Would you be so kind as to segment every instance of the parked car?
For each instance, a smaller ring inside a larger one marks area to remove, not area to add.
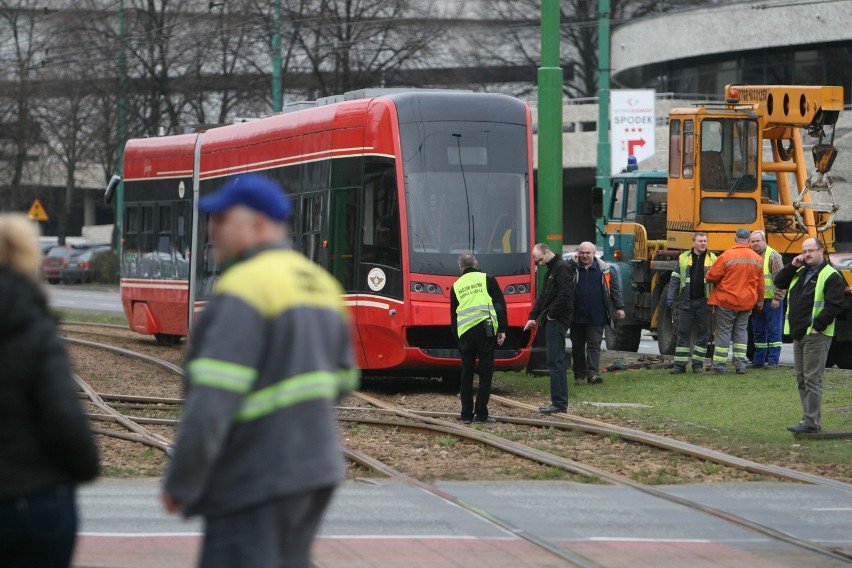
[[[60,274],[61,281],[66,283],[79,282],[79,283],[90,282],[94,281],[93,262],[98,255],[110,250],[110,247],[94,247],[83,251],[77,255],[72,255],[67,261],[66,267],[61,269]]]
[[[51,248],[46,255],[43,261],[43,273],[46,280],[51,284],[58,284],[62,277],[61,271],[68,266],[69,259],[85,252],[86,248],[78,248],[67,245],[59,245]]]

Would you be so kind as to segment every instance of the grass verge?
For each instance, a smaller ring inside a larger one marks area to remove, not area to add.
[[[108,314],[84,311],[62,310],[52,309],[51,313],[61,321],[76,321],[94,323],[105,323],[123,325],[127,325],[127,318],[122,314]]]
[[[724,375],[669,375],[666,369],[631,370],[604,374],[604,383],[600,385],[575,385],[569,380],[569,412],[592,418],[617,422],[650,432],[674,435],[692,442],[758,461],[789,465],[799,463],[823,464],[837,474],[832,477],[852,479],[852,440],[811,440],[794,438],[785,428],[800,421],[801,408],[792,367],[781,367],[776,370],[753,370],[745,375],[728,374]],[[823,430],[852,430],[852,371],[829,369],[825,374],[823,396]],[[549,401],[549,380],[547,376],[532,376],[521,373],[495,373],[495,389],[510,396],[539,397],[542,403]],[[648,408],[595,407],[590,402],[646,404]]]

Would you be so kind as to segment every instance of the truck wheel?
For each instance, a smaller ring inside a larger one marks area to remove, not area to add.
[[[666,305],[666,295],[663,294],[658,305],[657,330],[657,335],[658,347],[661,355],[674,355],[676,344],[676,312]]]
[[[605,341],[607,350],[637,352],[640,344],[641,339],[642,325],[624,325],[616,324],[618,327],[605,326]]]

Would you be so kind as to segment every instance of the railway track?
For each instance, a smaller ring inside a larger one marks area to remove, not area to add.
[[[641,492],[715,517],[784,543],[795,546],[821,556],[852,564],[852,555],[778,530],[723,510],[691,500],[604,470],[522,445],[493,434],[415,413],[405,409],[394,407],[362,393],[353,393],[356,398],[399,417],[417,421],[422,421],[427,429],[451,434],[462,437],[500,449],[531,460],[585,476],[600,479],[610,483],[627,487]],[[373,420],[366,421],[356,420],[360,422],[393,427],[413,427],[397,423]]]
[[[342,413],[379,413],[405,420],[379,420],[368,417],[339,416],[341,422],[354,422],[381,428],[400,428],[444,433],[473,441],[542,464],[580,475],[627,487],[719,518],[774,539],[835,560],[852,563],[852,555],[793,536],[716,508],[701,504],[605,470],[532,448],[494,434],[459,425],[455,414],[420,412],[399,408],[362,393],[354,393],[353,397],[374,408],[341,408]],[[563,420],[546,420],[515,417],[497,417],[502,422],[541,428],[575,429],[599,435],[616,436],[751,472],[794,481],[821,485],[847,491],[852,490],[852,485],[838,481],[774,466],[761,464],[660,436],[567,414],[554,416]],[[129,431],[123,432],[97,428],[98,433],[148,445],[168,453],[172,441],[145,428],[142,424],[173,425],[174,419],[127,416],[114,409],[107,401],[123,407],[178,409],[183,401],[177,398],[98,393],[77,377],[84,395],[102,413],[90,416],[93,420],[117,423]],[[115,354],[140,360],[178,376],[183,374],[179,366],[154,356],[119,347],[86,340],[67,338],[69,343],[91,348],[103,349]],[[379,461],[355,450],[349,450],[346,455],[357,464],[397,477],[439,496],[441,491],[436,488],[429,490],[421,481],[385,466],[379,466]],[[508,407],[537,413],[536,407],[503,397],[493,396],[492,401]],[[568,554],[561,559],[579,566],[592,566],[586,559]],[[491,519],[494,523],[515,535],[516,527]],[[553,548],[547,543],[536,543],[533,535],[529,542],[545,549]],[[453,496],[443,495],[446,500],[453,500]]]

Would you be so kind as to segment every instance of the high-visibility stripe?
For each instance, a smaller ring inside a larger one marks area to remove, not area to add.
[[[726,262],[726,266],[736,264],[749,264],[757,266],[762,268],[762,264],[754,259],[746,258],[736,258],[730,260]]]
[[[257,372],[254,368],[237,364],[232,362],[222,361],[210,358],[198,358],[189,363],[188,368],[191,383],[195,385],[202,385],[240,393],[248,392],[257,376]]]
[[[779,348],[783,346],[783,342],[779,342],[771,342],[767,344],[769,348],[774,348],[778,347]]]
[[[770,299],[774,297],[776,290],[773,277],[771,273],[770,266],[771,255],[776,251],[767,245],[764,251],[764,261],[763,266],[765,286],[765,290],[764,299]]]
[[[464,316],[470,313],[478,312],[483,311],[488,312],[490,308],[490,304],[471,306],[467,308],[457,311],[457,316]]]
[[[290,407],[303,402],[322,399],[331,400],[335,399],[339,392],[340,377],[338,373],[327,371],[317,371],[301,375],[293,376],[250,394],[246,398],[241,409],[236,416],[236,420],[244,422],[258,419],[273,413],[280,409]]]

